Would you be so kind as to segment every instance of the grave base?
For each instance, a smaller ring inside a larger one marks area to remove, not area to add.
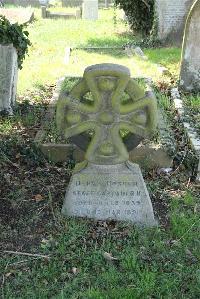
[[[130,162],[126,162],[126,163],[114,165],[101,165],[89,164],[84,168],[73,174],[67,190],[64,204],[61,212],[66,216],[86,217],[101,220],[106,220],[110,219],[124,221],[129,221],[138,225],[155,226],[156,223],[150,198],[139,166]]]

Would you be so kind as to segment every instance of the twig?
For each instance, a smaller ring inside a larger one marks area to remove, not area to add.
[[[144,0],[141,1],[146,5],[149,10],[150,10],[150,5]]]
[[[13,254],[17,255],[21,255],[34,257],[43,258],[49,259],[51,257],[46,255],[35,254],[23,252],[10,251],[6,250],[7,251],[3,251],[3,253]]]
[[[191,176],[188,180],[186,188],[187,187],[188,188],[190,184],[191,180]]]
[[[39,210],[38,215],[49,205],[47,204],[46,204]]]

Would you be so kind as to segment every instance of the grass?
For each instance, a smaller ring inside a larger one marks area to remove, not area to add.
[[[149,59],[151,63],[155,63],[160,64],[166,67],[175,79],[178,79],[180,66],[181,49],[179,48],[161,48],[157,49],[149,49],[145,50],[145,53]]]
[[[177,76],[180,49],[148,49],[144,51],[150,61],[142,61],[135,57],[128,61],[124,53],[112,52],[93,53],[77,49],[72,52],[72,59],[67,67],[63,63],[65,46],[80,46],[97,45],[121,46],[138,38],[129,34],[125,25],[119,21],[115,27],[112,20],[112,10],[99,11],[101,18],[97,23],[83,21],[43,20],[39,17],[40,11],[36,10],[37,20],[28,27],[32,44],[29,54],[25,61],[23,70],[19,74],[19,103],[13,117],[4,116],[0,120],[0,188],[1,192],[0,221],[1,240],[0,245],[0,291],[3,299],[45,299],[49,298],[62,299],[138,299],[157,298],[168,299],[172,298],[191,299],[198,298],[200,293],[199,246],[199,189],[182,163],[174,166],[174,171],[170,175],[159,173],[154,169],[144,175],[159,224],[158,228],[142,229],[130,224],[111,221],[96,221],[84,219],[65,219],[60,213],[66,188],[71,175],[71,165],[68,161],[61,165],[48,162],[34,146],[33,140],[43,118],[57,78],[69,73],[81,74],[85,65],[106,60],[130,65],[133,76],[140,71],[142,75],[152,74],[154,79],[158,78],[153,63],[162,63],[172,68]],[[35,253],[48,257],[22,256],[18,252]],[[105,251],[111,254],[118,260],[110,261],[105,259]],[[169,109],[168,99],[163,96],[161,101],[164,108]],[[178,124],[174,122],[174,131],[178,132]],[[14,250],[15,254],[5,252],[5,250]],[[182,139],[180,131],[176,137]],[[180,143],[177,152],[182,150]]]
[[[178,66],[180,58],[180,49],[173,48],[167,49],[152,49],[145,50],[145,54],[149,57],[149,61],[145,61],[136,56],[129,59],[127,55],[122,51],[92,51],[76,50],[72,51],[69,64],[65,65],[64,60],[66,51],[66,47],[85,47],[93,46],[100,47],[104,46],[115,47],[121,47],[128,43],[138,42],[139,38],[128,30],[127,26],[120,18],[120,12],[117,11],[117,21],[115,25],[113,21],[114,15],[113,8],[99,11],[99,20],[95,22],[83,20],[61,20],[41,19],[41,11],[35,8],[35,14],[36,20],[28,26],[29,35],[32,45],[29,50],[29,56],[26,57],[23,68],[19,73],[18,93],[21,94],[27,89],[35,89],[39,85],[50,84],[54,84],[58,78],[68,75],[77,75],[82,76],[85,67],[97,62],[108,62],[119,63],[129,67],[131,71],[132,76],[136,77],[140,76],[145,77],[149,76],[156,80],[160,80],[160,74],[157,70],[155,63],[162,63],[169,66],[171,72],[177,77],[179,67]]]
[[[40,12],[35,9],[37,20],[28,27],[28,31],[30,32],[30,39],[32,43],[32,46],[26,59],[23,70],[19,74],[19,92],[23,92],[25,89],[37,86],[38,84],[53,83],[59,78],[70,73],[71,69],[64,64],[65,48],[70,47],[87,45],[91,45],[98,41],[97,36],[99,36],[99,39],[104,45],[109,44],[120,46],[127,42],[128,42],[130,34],[121,35],[118,29],[123,33],[126,32],[126,26],[120,22],[120,26],[115,27],[113,23],[113,17],[112,12],[104,11],[104,10],[100,12],[100,18],[95,24],[93,21],[71,20],[61,20],[41,19],[39,16]],[[29,74],[29,79],[27,83],[27,74]],[[109,27],[109,31],[105,29]],[[82,75],[81,71],[78,73]],[[74,68],[74,65],[70,67]]]

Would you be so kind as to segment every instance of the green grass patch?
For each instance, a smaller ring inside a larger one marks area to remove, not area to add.
[[[180,48],[175,48],[171,47],[173,48],[165,48],[147,49],[146,48],[145,53],[149,59],[151,63],[155,63],[160,64],[166,67],[175,78],[178,79],[179,72],[180,68],[180,64],[181,50]]]
[[[156,80],[160,80],[160,75],[154,63],[160,63],[168,66],[173,75],[177,77],[178,71],[178,64],[180,57],[180,49],[153,49],[145,50],[145,53],[149,58],[148,62],[136,56],[129,58],[124,51],[115,50],[99,51],[73,50],[68,66],[64,62],[66,47],[121,47],[127,44],[139,41],[139,37],[130,32],[126,24],[119,18],[120,13],[117,9],[117,22],[114,22],[114,10],[111,8],[107,10],[99,9],[99,18],[96,22],[84,20],[42,19],[40,9],[34,9],[36,20],[28,26],[29,35],[32,45],[29,50],[29,56],[26,57],[23,68],[19,73],[19,78],[18,91],[20,95],[27,89],[34,89],[39,85],[50,84],[54,84],[58,78],[71,75],[82,76],[85,68],[89,65],[105,62],[116,63],[124,65],[130,68],[132,77],[151,77]]]

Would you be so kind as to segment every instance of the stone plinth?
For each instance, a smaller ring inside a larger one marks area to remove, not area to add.
[[[11,114],[12,114],[12,107],[14,106],[15,102],[16,95],[17,81],[18,68],[17,57],[17,53],[15,48],[11,45],[1,45],[0,43],[0,111],[5,111]]]
[[[82,7],[82,18],[88,20],[97,20],[98,18],[98,0],[84,0]]]
[[[158,23],[158,38],[165,43],[169,44],[180,45],[182,42],[185,23],[189,10],[194,1],[195,0],[178,0],[174,1],[170,0],[156,0],[156,16]]]
[[[200,91],[200,51],[199,47],[200,43],[200,1],[197,0],[192,7],[188,16],[185,30],[183,46],[182,54],[182,58],[180,78],[180,83],[183,88],[188,91],[195,90]]]
[[[138,224],[152,226],[156,224],[152,206],[140,169],[138,165],[127,162],[122,164],[112,165],[107,166],[103,165],[88,164],[88,166],[73,175],[69,184],[62,211],[65,216],[72,216],[85,217],[103,220],[109,219],[130,221]]]

